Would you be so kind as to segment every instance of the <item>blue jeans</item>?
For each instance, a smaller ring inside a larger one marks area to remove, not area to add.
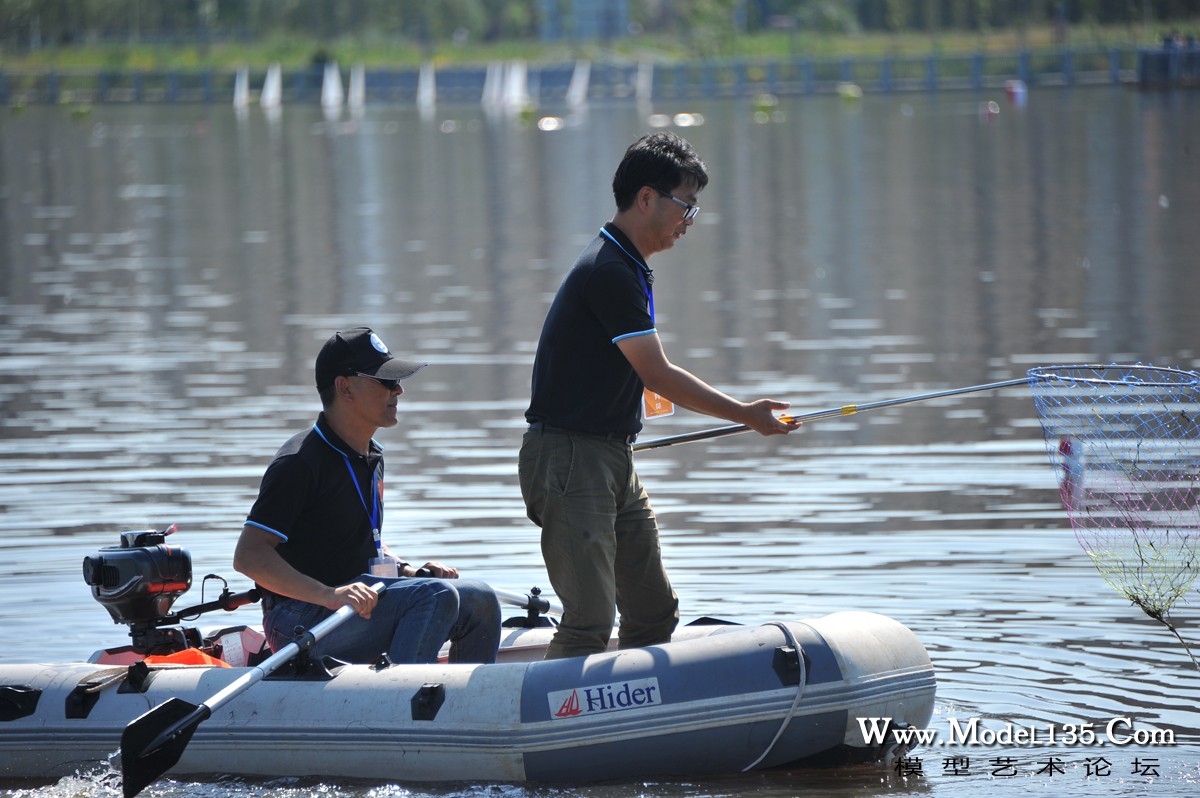
[[[382,580],[386,586],[369,620],[353,615],[319,641],[310,653],[314,657],[331,656],[350,663],[371,664],[385,652],[393,664],[435,663],[442,644],[450,640],[449,662],[491,663],[495,661],[501,630],[499,601],[490,586],[478,581],[413,578],[385,578],[364,574],[356,580],[371,584]],[[278,651],[293,640],[297,625],[308,630],[333,613],[324,607],[280,596],[263,616],[264,632],[273,651]]]

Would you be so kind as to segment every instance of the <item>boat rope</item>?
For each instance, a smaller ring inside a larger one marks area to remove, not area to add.
[[[80,693],[89,694],[99,693],[124,681],[128,675],[128,668],[124,666],[116,666],[97,671],[79,682]]]
[[[803,652],[791,629],[784,622],[771,622],[765,625],[777,627],[782,631],[788,643],[796,651],[799,670],[799,679],[795,697],[776,734],[764,751],[751,763],[741,770],[746,773],[758,766],[771,752],[796,714],[802,699],[807,676],[805,666]]]
[[[130,677],[130,666],[123,665],[110,667],[94,672],[79,682],[78,691],[83,694],[96,694],[120,685]],[[191,668],[199,667],[195,665],[168,663],[159,663],[146,666],[148,672]]]

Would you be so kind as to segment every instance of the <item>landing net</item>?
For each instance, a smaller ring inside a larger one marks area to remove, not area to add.
[[[1078,365],[1031,368],[1029,377],[1048,452],[1076,538],[1109,585],[1171,631],[1196,665],[1196,659],[1168,617],[1172,606],[1191,589],[1198,575],[1200,546],[1200,373],[1143,365]]]

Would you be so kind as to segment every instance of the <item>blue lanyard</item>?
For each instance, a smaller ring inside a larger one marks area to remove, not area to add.
[[[649,314],[653,322],[655,317],[654,302],[651,285],[651,278],[652,272],[648,266],[631,253],[611,234],[607,230],[602,228],[599,232],[614,244],[640,268],[646,297],[648,302],[648,306]]]
[[[314,425],[313,429],[327,444],[342,456],[350,477],[370,522],[372,527],[372,534],[378,548],[381,544],[379,524],[381,508],[377,492],[377,484],[372,473],[371,484],[371,505],[369,506],[358,482],[351,463],[349,456],[332,444],[321,431],[318,426]]]

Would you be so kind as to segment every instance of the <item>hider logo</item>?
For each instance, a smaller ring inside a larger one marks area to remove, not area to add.
[[[661,695],[656,677],[551,692],[547,696],[552,719],[561,719],[600,713],[626,710],[646,706],[662,704]]]

